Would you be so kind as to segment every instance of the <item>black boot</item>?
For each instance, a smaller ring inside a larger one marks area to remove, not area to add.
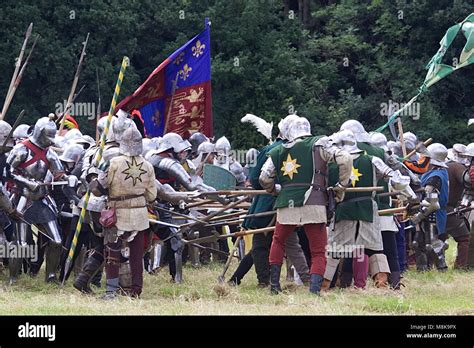
[[[79,274],[76,278],[73,284],[74,288],[84,293],[91,294],[93,292],[89,285],[92,279],[97,272],[102,266],[102,260],[93,257],[89,257],[84,264],[83,268]]]
[[[310,286],[309,289],[311,293],[318,295],[320,294],[321,288],[323,282],[323,278],[321,275],[315,274],[311,274],[310,282]]]
[[[45,276],[45,281],[48,283],[59,283],[57,278],[56,273],[59,267],[60,259],[62,250],[61,249],[61,243],[56,243],[50,242],[47,247],[45,259],[46,259]]]
[[[270,265],[270,288],[271,294],[277,294],[281,292],[282,292],[282,290],[280,284],[280,277],[281,269],[282,265],[272,264],[274,265]]]
[[[390,288],[394,290],[399,290],[400,288],[400,280],[401,278],[399,270],[398,272],[391,272],[388,277]]]

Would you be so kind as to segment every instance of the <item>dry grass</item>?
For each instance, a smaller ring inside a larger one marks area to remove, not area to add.
[[[285,295],[271,296],[268,289],[258,289],[254,270],[250,272],[239,287],[231,287],[226,284],[217,286],[217,278],[223,266],[219,264],[212,264],[201,269],[185,268],[185,283],[180,285],[170,283],[166,269],[157,275],[145,275],[144,291],[141,299],[133,300],[123,297],[111,302],[104,302],[96,296],[83,296],[71,287],[70,281],[64,288],[44,284],[42,277],[33,279],[23,275],[16,286],[7,286],[7,274],[0,275],[1,285],[0,290],[0,313],[7,315],[69,315],[73,314],[86,315],[213,315],[343,315],[397,314],[406,315],[429,314],[458,315],[474,315],[474,299],[472,292],[474,281],[474,272],[465,272],[450,270],[444,273],[433,271],[421,274],[409,270],[402,282],[407,286],[398,292],[376,289],[370,283],[367,290],[363,291],[353,289],[335,290],[318,297],[311,295],[305,287],[288,286]],[[449,260],[452,262],[453,248],[451,249]],[[235,268],[235,264],[229,271],[228,277]],[[99,289],[98,294],[104,291]]]

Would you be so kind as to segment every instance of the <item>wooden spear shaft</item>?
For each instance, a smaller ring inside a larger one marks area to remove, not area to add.
[[[66,110],[68,110],[71,106],[77,85],[81,69],[82,64],[86,53],[86,49],[90,33],[88,33],[85,42],[83,43],[83,47],[79,61],[73,81],[73,82],[68,98],[65,110],[64,111],[60,117],[61,117],[61,122],[59,130],[60,135],[64,127],[66,116]]]
[[[404,159],[408,159],[415,154],[418,149],[419,149],[421,145],[419,144],[417,144],[414,150],[413,150],[404,157]],[[434,141],[432,140],[434,139],[430,138],[423,142],[423,143],[425,147],[429,145]]]
[[[397,122],[399,134],[402,151],[403,156],[406,157],[407,154],[406,149],[406,145],[405,145],[403,128],[401,119],[402,118],[398,117]]]
[[[24,53],[25,52],[27,43],[31,35],[33,26],[33,22],[32,24],[31,22],[26,32],[24,41],[19,55],[17,59],[15,64],[15,68],[7,93],[0,117],[0,119],[3,119],[5,115],[7,107],[7,101],[13,87],[17,78],[20,68]]]

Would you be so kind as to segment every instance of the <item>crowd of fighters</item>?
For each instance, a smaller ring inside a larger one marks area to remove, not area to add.
[[[336,287],[354,287],[363,289],[369,279],[378,287],[400,289],[402,275],[411,263],[418,271],[446,270],[445,252],[449,235],[456,241],[457,250],[454,268],[467,270],[474,267],[474,246],[470,245],[470,229],[469,213],[473,206],[474,142],[468,145],[456,144],[449,150],[442,144],[434,143],[426,147],[410,132],[404,133],[403,142],[410,157],[402,155],[403,143],[389,140],[381,133],[367,133],[359,121],[349,120],[342,124],[339,132],[328,136],[313,136],[308,119],[291,114],[280,121],[278,138],[264,148],[248,150],[247,163],[242,166],[233,155],[229,141],[224,136],[214,141],[196,132],[188,140],[175,133],[166,134],[161,138],[147,138],[140,118],[120,110],[112,118],[101,157],[99,142],[74,127],[59,136],[53,115],[41,118],[33,125],[21,125],[14,129],[5,121],[0,121],[1,162],[0,221],[0,244],[10,249],[34,245],[39,252],[35,259],[11,256],[1,259],[11,285],[22,275],[37,276],[44,262],[45,282],[57,283],[74,276],[73,287],[84,293],[93,293],[92,286],[100,288],[105,274],[105,299],[114,299],[119,293],[138,298],[142,291],[144,270],[152,275],[167,265],[173,282],[183,282],[183,262],[200,268],[211,260],[225,262],[229,251],[227,240],[220,237],[209,243],[199,243],[199,237],[222,235],[231,231],[247,230],[251,231],[274,226],[274,231],[252,234],[250,251],[240,247],[240,264],[227,283],[237,286],[254,264],[259,288],[269,288],[272,295],[281,292],[280,275],[285,258],[293,265],[296,278],[314,294]],[[242,194],[223,195],[202,178],[206,163],[220,167],[232,174]],[[241,224],[210,223],[219,214],[229,214],[245,200],[251,207],[239,216]],[[79,219],[83,220],[72,261],[75,267],[66,267],[68,256]],[[204,197],[226,209],[210,208],[196,202],[196,197]],[[99,135],[106,131],[107,116],[97,123]],[[248,189],[261,190],[257,195],[245,195]]]

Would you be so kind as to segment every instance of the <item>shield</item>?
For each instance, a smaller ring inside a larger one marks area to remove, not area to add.
[[[203,180],[205,184],[213,187],[217,190],[225,190],[234,189],[237,183],[234,175],[229,171],[225,169],[218,166],[209,164],[205,164],[203,171]]]

